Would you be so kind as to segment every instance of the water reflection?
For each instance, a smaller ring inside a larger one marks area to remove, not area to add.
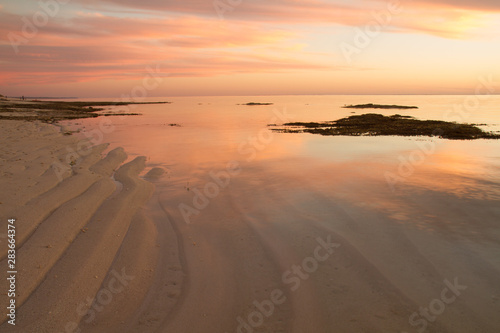
[[[314,121],[333,120],[351,113],[339,107],[346,104],[387,101],[388,97],[374,96],[300,97],[221,98],[175,99],[171,105],[141,105],[132,111],[144,114],[136,117],[111,117],[115,130],[104,137],[104,142],[111,142],[111,149],[120,145],[131,155],[146,155],[150,167],[161,166],[168,171],[156,186],[181,202],[192,202],[193,189],[201,189],[212,180],[210,174],[225,170],[228,162],[236,161],[242,171],[231,180],[231,185],[224,189],[229,195],[223,199],[236,201],[259,197],[258,204],[265,206],[268,199],[280,193],[286,193],[287,200],[276,201],[278,205],[310,206],[308,214],[316,214],[320,211],[328,211],[328,205],[333,201],[341,201],[353,206],[377,212],[398,223],[412,223],[421,228],[427,228],[447,213],[443,211],[450,201],[459,206],[462,200],[482,200],[486,202],[498,201],[500,197],[500,143],[496,141],[453,141],[425,138],[377,137],[324,137],[307,134],[281,134],[269,132],[267,124],[280,123],[275,112],[286,114],[294,121]],[[462,97],[392,96],[390,100],[397,104],[420,105],[421,110],[401,112],[440,120],[439,110]],[[474,119],[489,123],[500,122],[500,117],[491,113],[491,107],[488,103],[479,114],[472,115]],[[73,126],[88,131],[98,126],[99,118],[72,122]],[[273,106],[252,107],[236,105],[248,101],[275,102]],[[424,197],[435,197],[443,202],[439,209],[433,209],[433,203],[424,201]],[[394,187],[387,183],[387,173],[399,178]],[[307,200],[307,196],[330,198],[323,203]],[[411,171],[401,172],[403,163],[410,164]],[[416,162],[410,159],[417,153],[422,158]],[[171,127],[172,123],[179,123],[182,127]]]

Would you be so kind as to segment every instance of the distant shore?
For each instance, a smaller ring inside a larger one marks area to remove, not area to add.
[[[418,107],[416,106],[412,106],[392,105],[386,105],[369,103],[369,104],[348,105],[343,106],[343,108],[356,109],[403,109],[401,110],[408,109],[418,109]]]
[[[102,107],[123,106],[145,104],[170,104],[171,102],[98,102],[91,101],[89,102],[71,101],[73,102],[61,101],[42,101],[34,99],[24,99],[0,97],[0,119],[19,120],[24,120],[31,121],[38,120],[49,123],[70,119],[91,118],[102,116],[139,115],[138,113],[122,112],[95,113],[106,109]]]

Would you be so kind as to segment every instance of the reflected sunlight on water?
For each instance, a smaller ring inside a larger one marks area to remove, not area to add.
[[[380,137],[324,137],[307,134],[282,134],[270,132],[267,124],[280,124],[286,121],[322,121],[335,120],[352,114],[352,110],[340,108],[344,105],[368,103],[409,105],[420,106],[419,110],[354,110],[357,114],[373,112],[389,115],[397,113],[424,119],[446,119],[446,113],[464,101],[463,96],[274,96],[270,97],[211,97],[167,98],[174,104],[164,105],[137,105],[130,111],[142,113],[141,116],[107,117],[114,125],[115,130],[104,136],[104,142],[111,142],[111,147],[122,146],[131,156],[146,155],[150,167],[162,166],[167,170],[167,175],[157,184],[158,188],[168,191],[169,195],[183,197],[189,202],[192,195],[186,188],[201,188],[210,178],[210,172],[224,171],[228,162],[236,161],[242,170],[230,189],[225,189],[233,194],[239,191],[245,196],[265,196],[272,192],[292,194],[316,193],[381,212],[395,221],[419,221],[436,219],[438,212],[417,211],[408,200],[411,196],[444,195],[466,200],[500,200],[500,142],[495,140],[453,141],[428,138]],[[479,108],[470,113],[464,122],[499,125],[500,117],[497,108],[500,104],[500,97],[491,97],[483,102]],[[73,121],[72,126],[88,132],[97,127],[102,118]],[[236,105],[249,102],[273,102],[274,106],[252,106]],[[391,187],[387,180],[387,174],[397,178]],[[490,126],[488,130],[498,130],[499,126]],[[290,204],[301,205],[298,198]],[[112,111],[120,111],[124,107],[116,107]],[[168,125],[179,124],[180,128]],[[260,190],[264,187],[267,193]]]

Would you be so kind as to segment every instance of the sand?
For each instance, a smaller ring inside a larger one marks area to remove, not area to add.
[[[11,326],[3,319],[0,332],[395,332],[498,332],[500,325],[500,260],[497,197],[461,200],[446,193],[417,193],[407,189],[395,197],[391,192],[374,198],[369,184],[352,181],[352,168],[320,171],[303,176],[283,168],[254,171],[258,178],[234,177],[230,185],[198,215],[193,215],[191,224],[186,223],[177,207],[193,198],[193,193],[170,191],[171,183],[158,181],[165,174],[156,167],[148,170],[146,157],[129,158],[122,148],[107,151],[107,145],[95,146],[84,155],[68,155],[82,141],[76,135],[62,135],[59,127],[42,123],[2,120],[0,124],[0,227],[4,233],[8,218],[16,218],[17,241],[16,326]],[[388,203],[405,206],[404,212],[414,212],[413,221],[422,222],[422,228],[406,225],[402,216],[385,213]],[[8,285],[4,277],[0,282],[0,307],[6,309]],[[323,188],[325,174],[335,185],[335,196]],[[6,271],[6,240],[1,239],[2,270]],[[410,316],[432,306],[428,321],[422,315]],[[346,193],[355,193],[360,205],[354,205]],[[430,225],[424,216],[437,216]]]
[[[1,149],[1,183],[0,212],[2,227],[6,232],[8,218],[15,218],[17,254],[16,304],[18,308],[15,328],[4,322],[1,331],[30,332],[52,332],[63,331],[85,318],[91,304],[86,304],[88,298],[93,299],[113,276],[143,275],[143,270],[153,271],[155,267],[154,257],[158,255],[158,249],[144,249],[145,239],[155,238],[156,231],[141,214],[140,209],[152,195],[152,184],[137,177],[145,167],[145,157],[138,157],[122,165],[128,155],[120,148],[114,149],[102,157],[106,144],[78,150],[81,139],[62,135],[58,127],[36,122],[4,120],[0,123]],[[7,238],[2,237],[2,267],[6,268]],[[3,293],[0,299],[2,308],[6,308],[10,299]],[[0,281],[1,290],[9,290],[6,278]],[[132,246],[137,250],[127,252],[127,261],[119,258]],[[105,303],[110,292],[100,293]],[[144,226],[137,232],[132,232],[140,226]],[[139,301],[144,293],[136,295]],[[113,268],[120,260],[122,265]],[[131,293],[137,288],[128,288]],[[2,323],[7,318],[2,315]]]

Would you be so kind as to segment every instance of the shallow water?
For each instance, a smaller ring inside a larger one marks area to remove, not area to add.
[[[192,205],[196,190],[203,191],[206,185],[214,182],[211,174],[227,175],[226,167],[230,162],[241,171],[232,176],[229,182],[245,183],[247,195],[256,195],[262,186],[262,180],[271,176],[266,186],[273,186],[280,191],[295,191],[310,186],[321,187],[321,192],[330,196],[346,198],[356,205],[369,205],[387,208],[386,214],[404,219],[408,214],[400,205],[395,204],[399,195],[413,191],[430,191],[449,194],[459,198],[499,200],[500,196],[500,140],[455,141],[424,137],[325,137],[309,134],[287,134],[270,132],[268,125],[294,121],[328,121],[355,114],[374,112],[390,115],[397,113],[424,119],[453,120],[486,125],[484,130],[500,131],[500,96],[483,96],[476,108],[467,106],[475,96],[272,96],[267,97],[187,97],[167,98],[173,104],[137,105],[112,108],[113,112],[138,112],[142,116],[121,116],[82,120],[69,123],[96,140],[111,143],[110,149],[120,145],[132,156],[143,155],[148,157],[148,167],[163,167],[167,175],[158,181],[157,187],[173,196],[183,197],[186,204]],[[415,110],[356,110],[340,108],[344,105],[364,103],[414,105],[420,108]],[[210,201],[217,200],[220,191],[235,191],[234,186],[213,188]],[[237,105],[250,102],[273,102],[273,106],[253,106]],[[203,220],[203,213],[189,218]],[[164,101],[165,99],[150,98],[145,101]],[[300,180],[301,184],[298,188],[290,186]]]
[[[113,111],[138,112],[143,116],[110,117],[77,121],[77,128],[85,127],[84,131],[90,132],[94,129],[94,139],[112,143],[110,148],[122,145],[131,156],[144,155],[148,157],[149,166],[161,166],[168,170],[168,182],[182,190],[188,185],[192,188],[201,187],[205,176],[210,172],[224,170],[228,162],[236,160],[244,171],[238,175],[240,179],[253,176],[258,177],[260,172],[278,169],[282,174],[307,175],[329,167],[340,169],[349,174],[343,180],[358,183],[363,181],[378,182],[379,190],[394,189],[404,184],[461,195],[475,193],[473,186],[479,186],[478,191],[496,195],[500,178],[500,140],[453,141],[430,138],[378,137],[325,137],[308,134],[283,134],[270,132],[267,124],[281,124],[287,121],[328,121],[355,114],[374,112],[389,115],[397,113],[424,119],[448,120],[489,125],[481,127],[487,130],[500,132],[500,96],[484,96],[477,106],[468,106],[475,96],[272,96],[267,97],[182,97],[163,99],[151,98],[146,101],[168,100],[174,103],[166,105],[137,105],[113,108]],[[362,110],[342,109],[343,105],[365,103],[412,105],[420,106],[418,110]],[[274,103],[274,106],[252,106],[236,105],[252,101]],[[332,182],[328,175],[318,175],[322,182]],[[95,135],[103,121],[107,129]],[[490,188],[484,189],[483,182],[492,182]],[[453,176],[454,182],[450,185],[449,178]],[[179,123],[180,127],[168,126]]]
[[[344,264],[334,264],[302,287],[280,311],[297,314],[303,312],[315,317],[313,326],[299,318],[269,323],[272,331],[323,331],[334,323],[344,330],[359,331],[375,325],[373,331],[410,330],[408,319],[417,304],[426,304],[439,293],[444,278],[458,277],[472,288],[466,303],[450,308],[448,316],[429,330],[458,332],[456,322],[461,324],[464,332],[477,329],[480,322],[487,322],[482,331],[495,331],[500,325],[498,320],[487,321],[497,307],[489,303],[490,297],[500,297],[500,290],[493,278],[500,269],[500,140],[453,141],[424,137],[323,137],[319,135],[272,133],[267,125],[295,121],[327,121],[373,111],[344,109],[342,105],[372,103],[420,106],[419,110],[373,110],[377,113],[411,115],[421,119],[432,119],[484,124],[485,130],[500,131],[500,96],[485,97],[472,107],[475,96],[263,96],[257,97],[228,97],[152,98],[147,101],[168,100],[173,104],[117,107],[112,111],[139,112],[141,116],[105,117],[67,122],[71,127],[80,129],[98,141],[111,143],[110,149],[120,146],[131,156],[146,155],[148,168],[163,167],[167,174],[154,181],[157,190],[150,207],[159,224],[168,221],[175,225],[183,242],[190,289],[183,294],[183,306],[191,312],[181,310],[174,319],[160,327],[168,330],[203,331],[205,324],[192,320],[194,304],[208,302],[217,295],[233,296],[235,308],[214,309],[213,328],[234,331],[237,314],[246,315],[254,297],[247,295],[245,288],[261,292],[279,284],[280,273],[309,255],[316,237],[333,234],[345,249],[337,260]],[[343,288],[347,290],[344,306],[355,309],[366,303],[367,311],[374,311],[379,301],[389,306],[380,316],[389,318],[389,322],[374,324],[360,312],[356,320],[347,318],[338,307],[338,299],[329,295]],[[395,288],[397,296],[359,296],[356,291],[372,287],[374,280],[387,282],[383,294]],[[341,286],[331,277],[337,266],[355,270],[344,282],[352,287]],[[258,265],[270,271],[263,275],[243,274],[247,265]],[[482,307],[481,317],[471,320],[465,313],[472,313],[475,306]],[[272,102],[273,106],[242,106],[248,102]],[[457,114],[455,106],[469,105]],[[203,260],[195,250],[203,248]],[[390,309],[399,303],[400,310]],[[205,291],[205,284],[214,290]]]

